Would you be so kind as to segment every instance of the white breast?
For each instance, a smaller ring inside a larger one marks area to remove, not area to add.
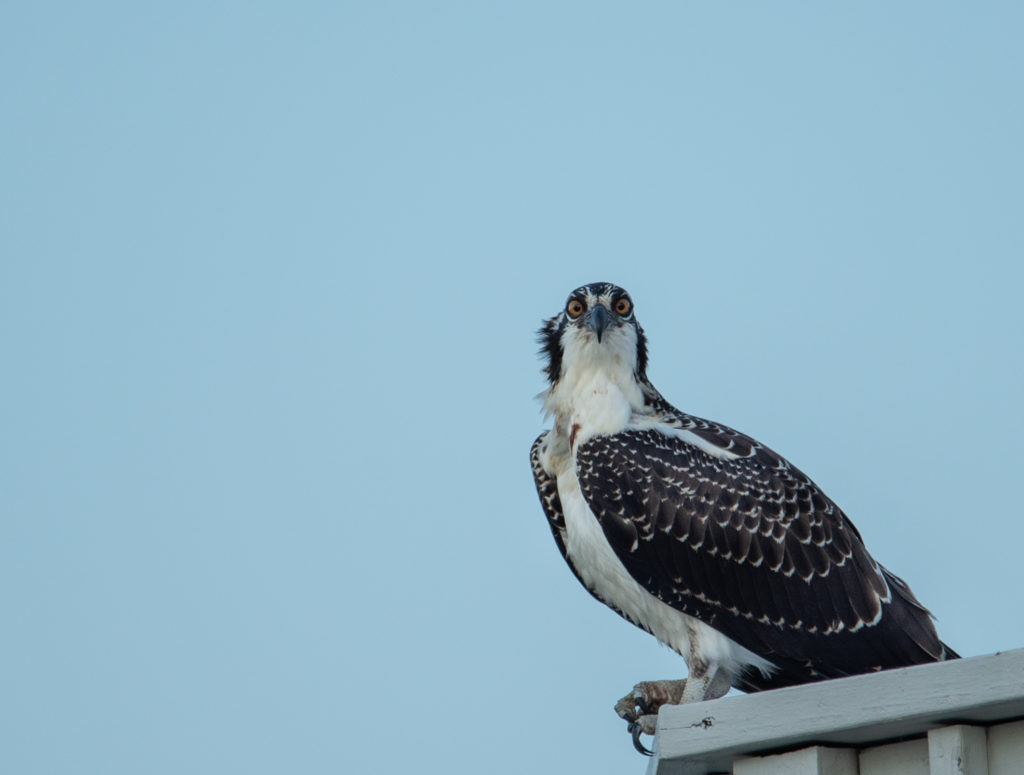
[[[687,659],[692,652],[691,637],[699,641],[698,652],[709,663],[721,665],[731,676],[736,676],[748,665],[763,670],[772,670],[769,663],[702,622],[667,605],[637,583],[619,560],[605,537],[602,529],[583,497],[574,469],[558,477],[558,488],[566,525],[565,541],[567,554],[586,586],[602,600],[622,612],[627,618],[648,630],[659,640]]]
[[[578,428],[573,438],[577,445],[596,434],[620,432],[630,421],[635,410],[640,409],[644,402],[643,395],[633,376],[632,368],[612,351],[611,355],[600,349],[585,348],[580,355],[573,358],[558,384],[546,396],[545,411],[556,416],[567,434],[572,427]]]

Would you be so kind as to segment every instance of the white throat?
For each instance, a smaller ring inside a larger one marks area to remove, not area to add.
[[[571,446],[576,446],[596,435],[618,433],[627,427],[635,413],[644,407],[643,394],[635,377],[636,337],[632,329],[612,331],[601,344],[589,333],[572,332],[565,335],[561,378],[547,394],[544,406],[546,413],[556,415],[556,432],[569,435]]]

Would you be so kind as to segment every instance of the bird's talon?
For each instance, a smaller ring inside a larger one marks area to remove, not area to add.
[[[636,750],[643,755],[648,756],[653,756],[653,751],[646,748],[641,741],[640,736],[643,732],[642,726],[638,721],[629,723],[628,730],[631,733],[633,744]]]

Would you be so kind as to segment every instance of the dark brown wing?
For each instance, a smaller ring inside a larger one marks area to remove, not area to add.
[[[938,638],[929,615],[904,584],[874,561],[844,513],[806,476],[780,456],[738,432],[683,415],[691,433],[719,448],[742,456],[734,459],[706,453],[683,433],[642,430],[595,437],[578,448],[577,467],[582,492],[619,559],[639,583],[664,602],[707,623],[780,668],[772,679],[747,675],[748,691],[931,661],[951,656]]]

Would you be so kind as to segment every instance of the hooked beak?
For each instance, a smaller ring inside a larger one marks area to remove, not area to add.
[[[588,317],[587,326],[595,332],[598,341],[600,344],[604,332],[607,328],[611,320],[608,312],[603,305],[599,304],[593,308]]]

